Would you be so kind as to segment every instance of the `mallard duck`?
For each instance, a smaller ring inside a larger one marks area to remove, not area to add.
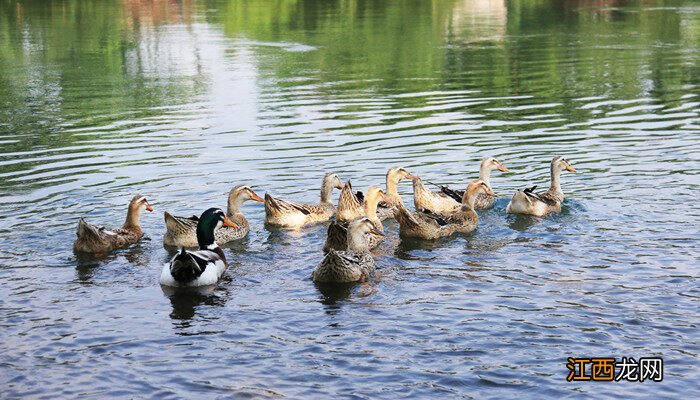
[[[394,214],[398,206],[403,204],[402,199],[397,190],[397,186],[400,181],[404,179],[410,179],[413,177],[404,167],[396,167],[388,170],[386,176],[386,189],[384,197],[384,200],[379,203],[377,209],[377,216],[382,221],[389,218],[395,218]]]
[[[472,231],[478,226],[478,217],[474,209],[474,205],[478,193],[482,193],[493,194],[490,188],[484,181],[478,180],[474,180],[467,186],[460,211],[450,214],[441,214],[430,212],[411,212],[400,206],[397,213],[397,219],[400,225],[399,233],[401,237],[410,237],[426,239],[435,239],[441,237],[452,235],[454,233],[467,233]]]
[[[199,247],[198,251],[188,251],[183,248],[175,255],[169,264],[164,265],[160,279],[161,285],[172,287],[192,287],[213,285],[220,279],[227,267],[227,261],[221,248],[215,242],[215,232],[223,226],[236,228],[235,223],[228,219],[222,210],[217,208],[210,208],[201,215],[197,223],[196,231]]]
[[[322,251],[327,252],[331,249],[340,251],[347,249],[347,232],[349,221],[345,218],[353,218],[350,220],[363,216],[368,218],[373,224],[374,228],[378,231],[383,232],[383,227],[382,223],[377,216],[377,205],[384,197],[384,191],[378,186],[369,187],[363,203],[359,210],[355,207],[358,204],[357,199],[352,192],[352,187],[350,181],[347,181],[341,193],[340,199],[336,216],[336,220],[329,225],[327,238]],[[370,235],[369,240],[369,248],[373,248],[377,246],[383,237],[383,235]],[[343,192],[348,192],[353,197],[347,196],[346,201],[352,200],[350,205],[344,204],[343,196]]]
[[[433,192],[427,189],[420,180],[416,181],[414,178],[414,203],[417,210],[429,210],[435,212],[449,213],[458,211],[461,207],[462,199],[465,191],[452,189],[445,185],[436,185],[442,190],[439,192]],[[510,172],[501,162],[492,157],[485,157],[482,161],[480,166],[479,179],[485,182],[491,189],[490,180],[491,171],[497,169],[503,172]],[[475,202],[475,209],[485,209],[493,207],[497,196],[484,193],[479,193]]]
[[[140,216],[143,210],[154,211],[146,198],[140,195],[136,195],[132,199],[129,204],[125,223],[119,229],[111,230],[89,224],[81,217],[78,224],[77,233],[77,238],[74,244],[74,250],[78,252],[91,253],[98,255],[103,255],[114,250],[137,242],[143,234],[140,224]]]
[[[516,191],[506,209],[506,213],[519,214],[526,214],[538,216],[544,216],[550,213],[561,211],[561,205],[564,199],[564,195],[561,189],[560,182],[560,174],[562,170],[566,170],[575,173],[576,171],[567,160],[559,156],[555,156],[551,162],[550,172],[551,171],[550,187],[546,192],[536,193],[534,191],[537,186],[520,191]]]
[[[249,224],[241,210],[243,203],[249,200],[260,202],[265,201],[259,196],[248,186],[240,185],[231,189],[228,196],[228,201],[227,218],[234,222],[238,228],[223,227],[215,232],[215,240],[218,245],[222,245],[228,242],[240,239],[246,236],[249,231]],[[197,216],[187,217],[182,217],[174,216],[166,211],[164,215],[166,226],[166,232],[163,239],[165,244],[169,246],[182,247],[197,247],[198,243],[196,233],[196,229],[199,219]]]
[[[371,220],[365,217],[361,217],[352,221],[349,225],[347,239],[347,251],[337,251],[331,248],[318,267],[313,272],[312,277],[315,282],[326,283],[344,283],[361,281],[367,278],[375,269],[375,262],[369,251],[369,245],[368,240],[370,234],[384,235],[375,229]]]
[[[335,212],[335,207],[332,203],[331,197],[333,188],[342,189],[343,185],[337,174],[329,173],[324,176],[321,188],[321,198],[320,203],[316,205],[297,203],[275,198],[266,193],[265,198],[266,224],[289,228],[298,228],[310,224],[329,220]]]

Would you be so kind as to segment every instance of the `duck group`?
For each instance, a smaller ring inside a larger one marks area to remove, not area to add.
[[[474,231],[480,222],[477,211],[494,207],[497,197],[491,186],[490,175],[492,171],[511,172],[501,162],[492,157],[485,157],[480,164],[479,179],[470,180],[463,191],[425,181],[436,187],[436,191],[430,190],[419,177],[401,167],[388,169],[384,188],[372,185],[366,192],[354,191],[350,179],[344,183],[336,173],[328,173],[322,178],[319,203],[301,203],[274,197],[267,192],[263,199],[247,185],[234,186],[228,194],[226,213],[218,208],[209,208],[199,216],[180,217],[164,211],[165,226],[164,245],[179,248],[171,260],[162,267],[160,284],[169,287],[196,287],[216,284],[228,266],[224,252],[219,246],[245,237],[251,227],[240,209],[247,200],[264,203],[266,226],[288,229],[294,229],[330,221],[323,249],[323,258],[311,274],[311,278],[318,283],[347,283],[364,281],[372,275],[376,265],[371,250],[379,244],[386,235],[382,221],[393,217],[399,223],[399,237],[430,240]],[[74,248],[76,252],[102,256],[114,250],[136,243],[143,234],[140,224],[140,217],[143,210],[152,212],[153,208],[144,195],[135,195],[129,203],[125,222],[119,229],[110,229],[89,224],[83,217],[79,220]],[[560,182],[561,171],[577,172],[568,161],[560,156],[555,156],[550,162],[550,188],[545,192],[536,192],[537,185],[516,191],[504,211],[511,214],[523,214],[543,217],[555,212],[560,212],[564,197]],[[402,180],[411,180],[413,185],[414,211],[407,209],[397,189]],[[334,188],[340,190],[337,206],[332,201]]]

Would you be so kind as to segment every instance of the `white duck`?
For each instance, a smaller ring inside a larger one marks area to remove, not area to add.
[[[560,185],[560,174],[563,169],[575,173],[576,171],[567,160],[559,156],[555,156],[551,162],[550,171],[551,171],[550,188],[545,192],[535,193],[536,186],[522,190],[516,191],[506,209],[506,213],[519,214],[526,214],[543,217],[553,212],[559,212],[564,199],[564,195]]]

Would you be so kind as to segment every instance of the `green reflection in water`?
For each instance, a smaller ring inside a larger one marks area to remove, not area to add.
[[[233,41],[219,44],[232,54],[244,47],[251,51],[263,90],[278,92],[302,79],[330,84],[317,89],[321,93],[348,95],[375,91],[405,93],[435,90],[475,90],[479,96],[503,97],[499,106],[513,105],[508,96],[532,95],[538,103],[562,103],[566,120],[584,121],[591,115],[570,99],[594,96],[622,99],[653,97],[671,105],[683,94],[682,87],[697,87],[700,73],[696,44],[700,41],[700,18],[690,8],[693,1],[610,1],[604,2],[537,0],[394,1],[238,1],[197,2],[79,1],[4,1],[0,13],[0,119],[0,129],[12,138],[1,143],[3,152],[68,146],[77,137],[62,134],[64,126],[91,127],[163,114],[158,107],[185,104],[205,98],[219,77],[202,64],[203,41],[213,39],[217,31]],[[405,98],[401,107],[420,106],[421,99]],[[203,37],[195,31],[204,24],[210,36]],[[1,168],[4,173],[19,166],[15,165]],[[476,105],[470,112],[485,112]]]

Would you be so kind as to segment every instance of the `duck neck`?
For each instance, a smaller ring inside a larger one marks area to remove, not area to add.
[[[465,190],[465,194],[463,195],[462,202],[461,210],[466,212],[467,211],[471,211],[469,212],[475,213],[474,207],[475,205],[476,197],[475,193],[474,193],[467,188],[467,190]]]
[[[134,230],[141,230],[140,223],[140,216],[142,211],[142,207],[129,207],[127,214],[126,219],[121,229]]]
[[[387,176],[386,181],[386,193],[388,196],[397,197],[399,196],[397,189],[397,187],[399,180]]]
[[[554,164],[552,164],[550,168],[551,176],[550,188],[549,190],[554,192],[557,193],[562,193],[561,187],[560,184],[560,178],[561,170]]]
[[[378,198],[370,198],[365,201],[364,209],[365,211],[365,216],[371,219],[376,219],[377,217],[376,213],[377,211],[377,206],[379,201]]]
[[[332,196],[333,185],[328,181],[324,180],[321,187],[320,198],[320,202],[323,204],[331,204],[332,202],[331,196]]]
[[[214,228],[210,222],[200,222],[197,226],[197,239],[200,249],[205,250],[215,250],[218,246],[215,241]]]
[[[491,168],[487,166],[485,161],[480,165],[479,179],[483,181],[488,185],[490,186],[490,178]]]
[[[236,215],[241,213],[241,208],[245,200],[244,200],[239,196],[232,196],[234,195],[228,197],[227,216],[230,218]]]
[[[367,239],[362,235],[349,233],[348,238],[348,250],[352,252],[368,252],[368,246]]]

